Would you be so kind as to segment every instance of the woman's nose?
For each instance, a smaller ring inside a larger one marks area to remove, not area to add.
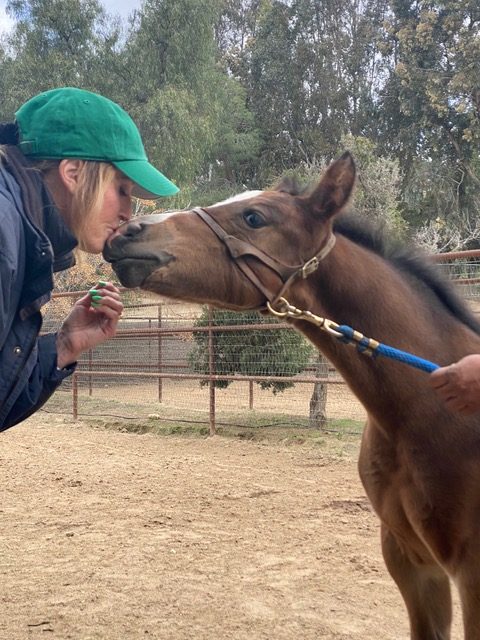
[[[123,224],[131,220],[132,216],[132,208],[131,204],[127,207],[123,207],[119,215],[120,224]]]

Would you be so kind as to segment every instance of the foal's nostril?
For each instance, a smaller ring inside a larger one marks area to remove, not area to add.
[[[126,224],[124,228],[120,230],[123,236],[130,238],[134,237],[140,233],[144,227],[144,225],[137,221],[133,221]]]

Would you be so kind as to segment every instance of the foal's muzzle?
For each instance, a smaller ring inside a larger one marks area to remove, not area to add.
[[[139,287],[156,270],[169,264],[175,257],[166,251],[155,249],[154,243],[148,239],[148,230],[152,223],[147,223],[140,221],[133,221],[122,227],[120,232],[111,239],[105,246],[103,252],[104,259],[111,264],[122,285],[130,288]]]

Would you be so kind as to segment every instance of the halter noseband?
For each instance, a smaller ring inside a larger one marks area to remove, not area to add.
[[[228,234],[224,230],[204,208],[198,207],[191,210],[198,215],[227,247],[232,258],[244,274],[263,294],[272,305],[280,298],[296,277],[300,276],[305,279],[318,268],[320,262],[328,255],[335,245],[336,239],[335,235],[331,233],[323,247],[310,259],[302,265],[292,266],[286,265],[249,243]],[[273,292],[268,286],[264,285],[245,260],[244,256],[253,256],[272,270],[279,276],[283,284],[278,292]]]

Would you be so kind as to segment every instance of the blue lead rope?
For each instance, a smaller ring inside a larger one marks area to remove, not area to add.
[[[280,305],[280,309],[275,309],[270,302],[267,302],[267,308],[273,315],[279,318],[289,318],[311,322],[337,339],[342,342],[355,346],[359,352],[374,358],[380,355],[393,359],[413,367],[424,371],[430,373],[439,368],[439,365],[404,351],[388,346],[368,337],[346,325],[340,325],[328,319],[316,315],[309,311],[302,310],[290,304],[285,298],[282,297],[277,301]]]
[[[366,337],[346,325],[335,326],[335,331],[343,335],[337,339],[346,343],[355,344],[358,351],[365,353],[373,357],[382,356],[390,358],[424,371],[430,373],[439,368],[439,365],[409,353],[381,343]]]

